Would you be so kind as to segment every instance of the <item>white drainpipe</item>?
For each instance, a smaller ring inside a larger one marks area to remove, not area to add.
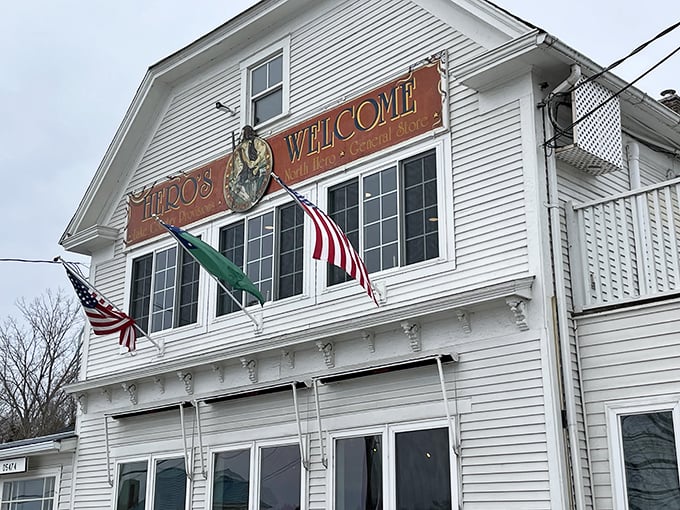
[[[575,500],[575,509],[580,510],[586,509],[578,432],[577,414],[571,366],[570,338],[568,324],[569,318],[566,304],[565,279],[562,254],[559,200],[555,155],[546,158],[548,186],[549,217],[552,234],[551,238],[554,260],[554,287],[559,328],[558,332],[561,357],[562,361],[562,373],[567,423],[567,431],[572,469]],[[561,93],[567,91],[578,82],[582,75],[580,65],[572,64],[570,75],[552,91],[550,95]],[[548,139],[553,135],[551,126],[547,126],[548,131],[547,135]],[[592,486],[592,472],[590,476]]]

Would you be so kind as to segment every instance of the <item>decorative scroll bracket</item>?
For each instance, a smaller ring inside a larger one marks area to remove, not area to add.
[[[334,368],[335,364],[334,346],[332,342],[317,341],[316,345],[320,352],[323,354],[324,362],[328,368]]]
[[[88,401],[88,397],[87,393],[80,393],[76,395],[76,398],[82,414],[87,414]]]
[[[361,333],[363,339],[367,344],[368,349],[370,353],[374,353],[375,351],[375,334],[372,332],[365,330],[364,329]]]
[[[243,367],[248,371],[248,375],[249,379],[252,383],[256,383],[258,381],[257,364],[257,360],[253,359],[241,358],[240,360]]]
[[[527,331],[530,329],[527,320],[527,303],[525,299],[517,297],[511,297],[506,299],[506,303],[507,303],[514,315],[516,325],[520,331]]]
[[[154,379],[154,383],[158,386],[160,394],[164,394],[165,392],[165,381],[164,377],[158,376],[157,375]]]
[[[471,326],[469,314],[466,310],[460,309],[456,309],[455,312],[459,322],[463,330],[467,334],[471,334]]]
[[[217,376],[218,382],[223,383],[224,381],[224,367],[219,364],[216,363],[212,365],[212,369],[214,373],[215,372]]]
[[[407,321],[402,321],[400,324],[404,333],[407,337],[412,351],[415,352],[420,352],[422,348],[421,338],[420,331],[420,327],[418,323]]]
[[[372,282],[372,289],[376,298],[377,302],[382,305],[387,303],[387,288],[386,283],[383,279],[383,281]]]
[[[286,366],[287,368],[291,370],[295,368],[295,352],[290,350],[285,349],[281,351],[282,360],[282,364]]]
[[[108,387],[104,387],[100,390],[102,394],[109,403],[112,402],[112,392],[110,388]]]
[[[137,387],[135,383],[122,383],[121,385],[124,391],[126,391],[129,395],[130,402],[135,406],[138,402]]]
[[[194,392],[193,380],[193,376],[191,372],[177,371],[177,375],[181,382],[184,382],[185,390],[188,395],[192,395]]]

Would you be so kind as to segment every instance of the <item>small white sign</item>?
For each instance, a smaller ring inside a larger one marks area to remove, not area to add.
[[[27,470],[27,466],[26,457],[21,458],[9,459],[4,460],[0,460],[0,475],[4,474],[25,472]]]

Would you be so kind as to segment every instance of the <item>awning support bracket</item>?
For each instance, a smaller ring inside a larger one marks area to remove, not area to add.
[[[185,428],[184,411],[183,402],[179,402],[180,419],[180,423],[182,431],[182,436],[184,452],[185,460],[185,469],[186,475],[189,480],[193,480],[193,473],[190,464],[186,438]]]
[[[318,432],[319,436],[320,450],[322,464],[327,470],[328,466],[328,461],[325,452],[323,438],[319,399],[318,392],[318,383],[317,379],[313,379],[313,386],[315,401],[317,420]]]
[[[455,425],[452,421],[451,416],[445,383],[443,370],[441,356],[437,356],[436,359],[441,388],[445,409],[447,421],[447,425],[449,436],[449,441],[452,449],[455,455],[458,456],[460,451],[460,445],[458,444],[458,440],[456,436]],[[457,414],[457,408],[456,410],[456,416]]]
[[[202,430],[201,425],[199,405],[199,401],[194,401],[193,404],[195,408],[196,419],[197,423],[197,428],[199,444],[199,452],[201,471],[202,476],[204,479],[208,479],[203,452]]]
[[[293,397],[293,401],[295,409],[295,413],[297,426],[300,454],[302,461],[303,466],[308,472],[310,465],[309,460],[308,460],[304,450],[303,439],[299,409],[297,395],[297,391],[296,382],[291,383]]]
[[[106,463],[107,475],[107,480],[111,488],[115,485],[111,474],[110,459],[109,435],[108,426],[108,416],[104,415],[105,432],[104,436],[105,440],[105,454],[106,458],[105,459]]]

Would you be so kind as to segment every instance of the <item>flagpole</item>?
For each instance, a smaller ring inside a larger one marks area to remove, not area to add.
[[[262,323],[259,321],[243,307],[240,301],[236,299],[232,293],[224,284],[220,279],[203,268],[216,282],[218,285],[246,315],[253,323],[257,332],[262,332]],[[183,243],[176,239],[177,243],[181,246],[184,251],[189,254],[196,263],[201,267],[203,266]],[[163,227],[162,221],[157,214],[152,214],[153,218]]]
[[[64,260],[59,256],[55,257],[55,261],[61,263],[65,268],[69,268],[72,274],[74,274],[78,279],[82,283],[91,289],[100,296],[105,296],[96,287],[80,276],[79,271],[73,263]],[[162,355],[164,350],[162,346],[156,341],[143,329],[133,320],[133,325],[135,329],[150,341],[159,351],[160,355]],[[109,301],[114,308],[121,313],[126,313],[113,303]]]

